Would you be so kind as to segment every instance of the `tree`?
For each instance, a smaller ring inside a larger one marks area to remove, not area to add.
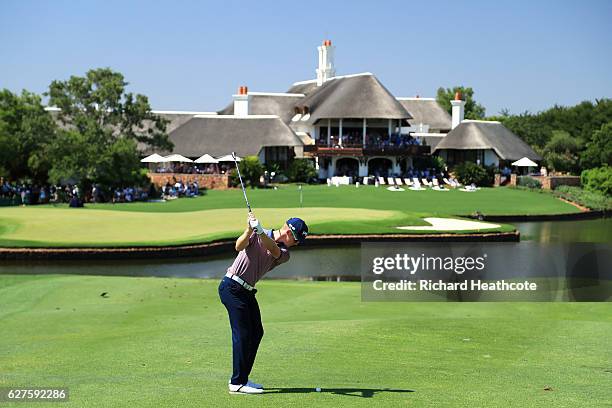
[[[530,114],[532,113],[526,111],[518,115],[497,116],[486,118],[489,120],[496,120],[501,122],[506,127],[534,148],[538,147],[543,148],[550,139],[552,134],[553,128],[550,122],[544,120],[538,115]]]
[[[581,149],[586,148],[596,135],[596,131],[606,124],[612,122],[612,98],[597,99],[595,103],[588,101],[584,101],[572,107],[567,107],[556,105],[544,111],[536,113],[524,112],[518,115],[503,115],[486,118],[490,120],[497,120],[537,150],[543,149],[551,139],[555,130],[565,131],[575,139]],[[582,160],[582,153],[580,164],[585,168],[595,166],[598,161],[591,158]],[[603,146],[599,141],[596,145]]]
[[[612,167],[612,122],[605,123],[600,129],[595,131],[590,141],[586,143],[586,149],[580,154],[580,163],[582,168],[585,169],[593,168],[605,165]]]
[[[543,152],[544,154],[544,158],[548,166],[556,171],[569,172],[578,172],[578,153],[580,146],[576,139],[571,137],[569,133],[565,131],[552,131],[553,135],[552,138],[546,145]]]
[[[46,183],[47,173],[50,165],[48,159],[44,154],[44,146],[56,136],[57,127],[50,114],[44,109],[39,96],[25,90],[19,95],[5,89],[0,91],[0,169],[3,175],[12,180],[29,179],[36,183]]]
[[[124,79],[123,75],[108,68],[89,70],[84,77],[72,76],[68,81],[53,81],[45,95],[49,96],[49,103],[59,108],[58,119],[64,129],[60,138],[62,142],[50,145],[48,153],[52,159],[52,180],[56,182],[62,180],[70,180],[87,184],[98,182],[110,187],[133,184],[138,180],[142,181],[137,145],[163,150],[171,150],[173,146],[166,133],[166,125],[168,121],[152,113],[146,96],[138,94],[126,93],[125,88],[128,84]]]
[[[464,114],[465,119],[483,119],[485,116],[485,108],[474,100],[473,96],[474,92],[471,87],[456,86],[452,88],[453,89],[440,87],[437,91],[437,102],[452,115],[452,106],[450,101],[455,99],[456,92],[461,92],[461,99],[465,101]]]
[[[140,160],[135,141],[127,138],[119,138],[109,145],[102,151],[96,146],[90,143],[88,137],[75,131],[65,131],[60,133],[55,141],[47,147],[48,154],[62,159],[56,161],[49,173],[49,182],[54,183],[83,183],[87,185],[91,183],[97,183],[106,188],[117,188],[134,185],[145,185],[147,180],[146,169],[140,168]],[[91,165],[95,162],[95,167]]]
[[[260,179],[264,172],[264,169],[262,165],[259,161],[257,156],[248,156],[244,158],[239,162],[240,172],[244,182],[249,184],[253,188],[259,185]]]

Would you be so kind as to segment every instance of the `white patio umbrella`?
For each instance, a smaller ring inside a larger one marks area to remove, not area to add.
[[[234,160],[231,154],[229,154],[217,158],[218,162],[223,162],[234,161]],[[241,158],[238,156],[236,156],[236,161],[241,161]]]
[[[169,155],[164,158],[166,162],[192,162],[194,161],[190,159],[183,156],[179,154],[171,154],[173,155]]]
[[[197,163],[214,164],[220,162],[209,154],[204,154],[193,162]]]
[[[513,166],[522,167],[537,167],[537,164],[531,160],[526,157],[524,157],[510,164]]]
[[[512,163],[512,166],[521,167],[527,167],[527,174],[530,174],[530,168],[532,167],[536,167],[537,165],[536,163],[526,157],[524,157]],[[524,171],[521,173],[525,173]]]
[[[166,160],[164,157],[156,153],[154,153],[142,159],[141,162],[146,163],[156,163],[165,162]]]

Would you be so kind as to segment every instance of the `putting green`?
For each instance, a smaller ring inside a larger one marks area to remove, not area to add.
[[[0,275],[0,386],[68,386],[71,400],[61,407],[227,407],[291,406],[344,407],[402,406],[431,407],[603,407],[610,402],[612,312],[610,303],[454,303],[360,302],[360,283],[278,281],[264,280],[257,285],[265,333],[251,378],[269,387],[269,393],[259,396],[229,396],[226,388],[231,369],[231,337],[226,311],[218,300],[217,280],[50,275]],[[314,387],[322,387],[322,393],[314,393]],[[108,291],[107,299],[99,295]]]
[[[0,245],[18,245],[22,243],[27,245],[42,246],[46,245],[69,246],[156,245],[209,241],[216,238],[235,237],[243,230],[246,223],[246,210],[242,208],[222,209],[188,212],[164,213],[138,212],[123,212],[93,209],[54,208],[47,207],[13,207],[3,209],[0,218]],[[330,222],[337,223],[366,223],[370,220],[391,225],[402,220],[418,224],[420,220],[414,217],[410,218],[397,211],[337,208],[322,208],[311,207],[302,209],[292,208],[264,208],[257,210],[256,214],[266,228],[279,228],[289,217],[296,216],[308,220],[311,231],[316,231],[318,225]]]

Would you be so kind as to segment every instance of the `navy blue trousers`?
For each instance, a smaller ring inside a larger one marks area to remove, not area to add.
[[[259,345],[264,333],[261,318],[259,306],[255,297],[256,289],[249,291],[233,280],[225,276],[221,281],[218,290],[221,301],[228,311],[232,335],[233,374],[230,383],[238,385],[242,385],[246,384],[254,363]]]

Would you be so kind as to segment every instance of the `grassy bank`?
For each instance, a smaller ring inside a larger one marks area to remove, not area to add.
[[[261,281],[258,296],[266,331],[252,377],[269,388],[271,393],[252,397],[228,396],[226,387],[231,368],[230,332],[226,312],[218,300],[216,280],[48,275],[15,276],[4,275],[0,277],[0,351],[1,355],[0,386],[32,385],[70,387],[71,401],[65,407],[244,406],[407,406],[439,407],[486,406],[525,407],[599,407],[608,404],[612,349],[608,340],[612,325],[609,303],[361,303],[359,283]],[[323,393],[312,392],[317,385],[323,388]]]

